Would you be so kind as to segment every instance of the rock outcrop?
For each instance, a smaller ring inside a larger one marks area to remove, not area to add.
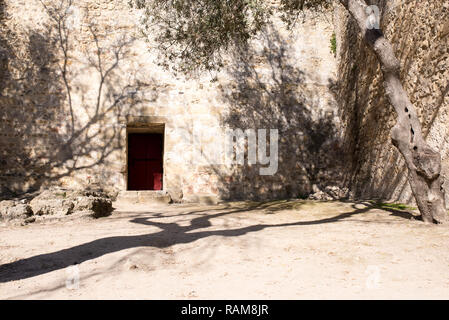
[[[23,203],[17,201],[9,200],[5,200],[0,202],[0,220],[26,219],[33,215],[33,212],[29,204]]]
[[[17,220],[22,220],[26,223],[34,222],[36,219],[43,220],[50,218],[62,218],[68,216],[86,216],[94,218],[109,216],[113,212],[112,201],[109,195],[102,191],[79,191],[55,189],[56,190],[45,190],[28,202],[26,199],[20,200],[5,200],[0,202],[0,219],[4,221]]]

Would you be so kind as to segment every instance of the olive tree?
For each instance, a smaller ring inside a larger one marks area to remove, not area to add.
[[[306,9],[326,9],[332,4],[332,0],[279,0],[275,1],[255,0],[129,0],[130,5],[144,10],[144,26],[149,34],[155,35],[165,66],[169,65],[169,61],[174,62],[178,70],[188,72],[198,69],[209,70],[222,67],[222,54],[232,46],[244,44],[261,30],[272,14],[277,13],[288,23],[293,23],[300,12]],[[384,36],[379,26],[372,27],[369,22],[372,17],[372,7],[363,0],[334,0],[345,7],[357,24],[366,43],[376,55],[381,67],[386,96],[397,113],[397,122],[391,131],[392,144],[401,152],[408,169],[408,180],[424,222],[444,223],[449,221],[449,217],[446,211],[441,168],[441,155],[427,144],[423,136],[421,125],[415,109],[400,79],[400,63],[389,40]]]

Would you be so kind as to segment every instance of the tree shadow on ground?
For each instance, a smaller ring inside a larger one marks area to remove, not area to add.
[[[95,259],[104,255],[132,248],[143,247],[166,248],[180,244],[192,243],[200,239],[216,236],[227,237],[239,237],[251,233],[261,231],[268,228],[275,228],[316,225],[340,222],[347,218],[365,213],[377,208],[375,205],[363,202],[364,208],[356,208],[357,204],[353,204],[353,211],[341,213],[335,216],[317,220],[275,224],[257,224],[234,229],[201,230],[212,226],[211,220],[237,213],[265,210],[278,211],[289,209],[286,204],[276,207],[267,202],[246,205],[235,208],[228,208],[223,211],[211,214],[209,210],[190,211],[187,215],[201,215],[190,220],[190,225],[182,226],[177,223],[170,223],[158,222],[157,219],[164,217],[159,213],[146,213],[150,216],[133,218],[129,222],[157,228],[161,231],[141,235],[108,237],[99,239],[79,245],[70,248],[26,258],[0,266],[0,283],[24,279],[44,274]],[[415,216],[410,213],[393,209],[384,209],[384,211],[391,212],[393,216],[409,220]],[[216,211],[221,209],[212,209]]]

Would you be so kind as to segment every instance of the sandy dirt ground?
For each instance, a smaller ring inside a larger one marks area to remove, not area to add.
[[[7,299],[379,299],[449,299],[449,227],[428,225],[414,219],[410,213],[392,210],[382,210],[366,203],[316,202],[299,200],[262,203],[238,202],[213,206],[173,205],[162,207],[139,206],[119,208],[109,217],[95,220],[66,220],[32,224],[24,226],[0,226],[0,299]]]

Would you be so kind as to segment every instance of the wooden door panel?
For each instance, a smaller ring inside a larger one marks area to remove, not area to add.
[[[163,166],[162,158],[163,146],[163,134],[129,134],[128,143],[128,190],[162,190]]]

